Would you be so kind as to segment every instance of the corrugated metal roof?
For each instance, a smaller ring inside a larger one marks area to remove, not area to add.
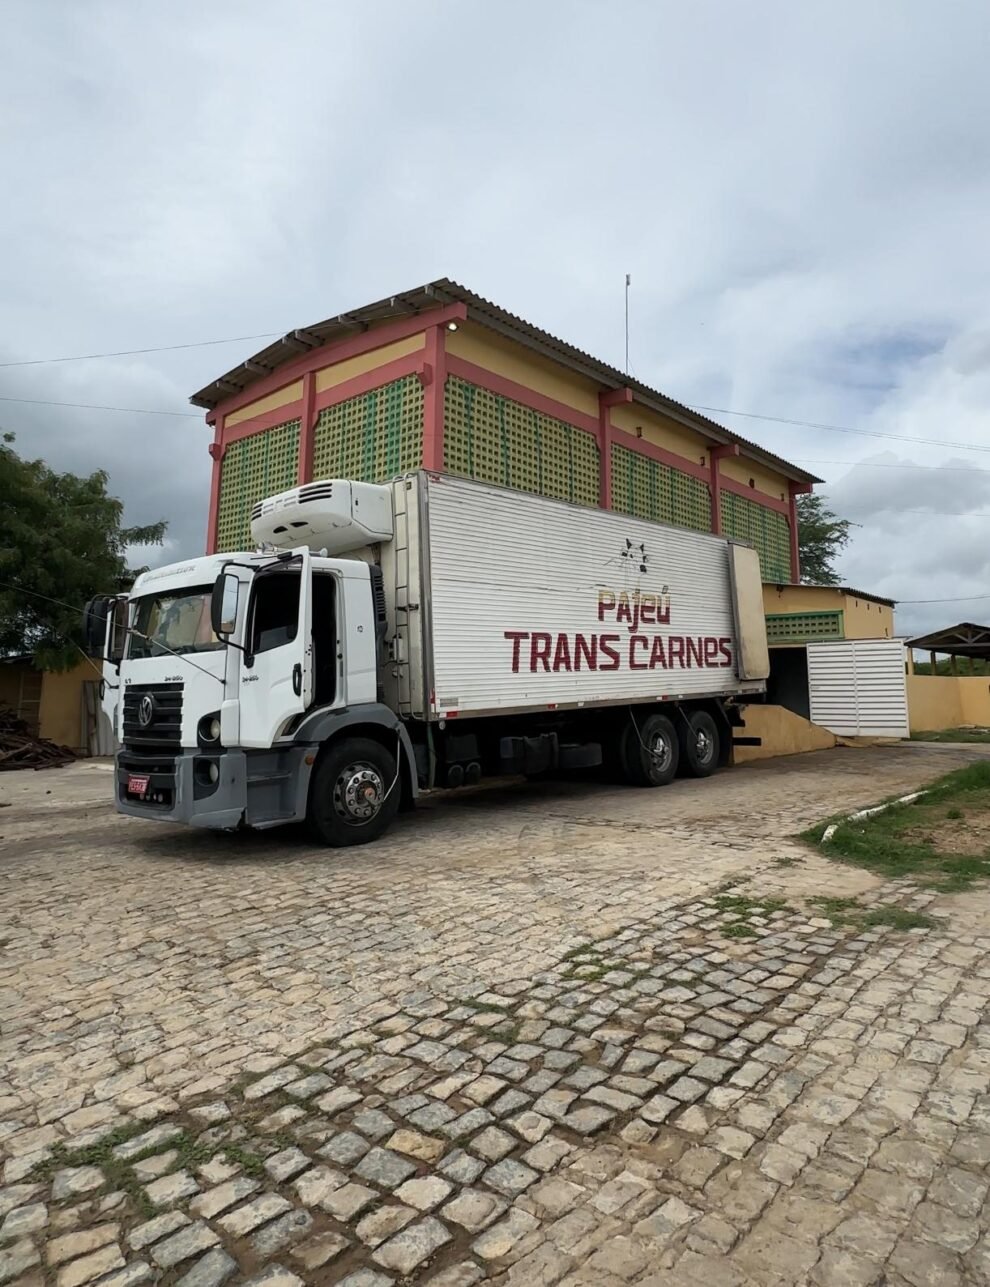
[[[795,583],[791,582],[783,583],[772,582],[767,584],[772,584],[778,589],[790,589],[811,590],[820,589],[833,591],[879,603],[894,608],[897,601],[871,592],[865,592],[852,587],[841,585],[817,585],[805,583]]]
[[[507,336],[608,388],[631,388],[640,402],[710,436],[717,443],[737,444],[748,457],[767,464],[794,481],[820,483],[821,479],[684,405],[448,279],[440,279],[423,286],[288,333],[192,395],[191,404],[211,410],[228,397],[241,393],[306,351],[369,329],[374,323],[425,313],[452,303],[463,303],[468,309],[468,319]]]

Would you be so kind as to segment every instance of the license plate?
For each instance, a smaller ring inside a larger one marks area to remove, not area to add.
[[[127,785],[127,790],[129,794],[134,794],[143,796],[148,790],[150,780],[148,776],[129,775]]]

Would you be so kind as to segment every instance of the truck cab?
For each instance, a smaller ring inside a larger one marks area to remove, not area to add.
[[[399,720],[379,699],[379,675],[385,627],[380,568],[361,558],[331,557],[326,546],[365,546],[376,532],[351,519],[351,508],[372,508],[364,486],[356,483],[357,497],[338,484],[336,526],[315,532],[296,517],[282,524],[278,508],[257,506],[255,520],[292,547],[203,557],[149,571],[138,578],[128,596],[89,610],[90,633],[98,632],[104,654],[104,705],[117,739],[115,802],[120,813],[212,828],[265,827],[307,819],[319,838],[334,845],[373,838],[401,799],[416,792],[411,747]],[[327,787],[329,810],[311,808],[311,779],[329,742],[346,747],[346,760]],[[317,553],[309,548],[309,536],[322,542]],[[114,650],[113,635],[127,639]]]

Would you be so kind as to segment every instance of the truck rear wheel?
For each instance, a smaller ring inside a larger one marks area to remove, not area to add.
[[[398,811],[401,793],[395,757],[377,742],[364,738],[350,738],[331,745],[318,762],[311,781],[306,825],[315,840],[332,847],[343,847],[373,842],[385,832]]]
[[[668,784],[676,775],[679,758],[679,744],[673,723],[664,715],[653,713],[640,721],[632,720],[622,735],[621,757],[625,779],[634,785],[646,787],[656,787]]]
[[[717,769],[720,758],[720,735],[718,727],[712,716],[706,711],[694,711],[688,717],[682,752],[682,771],[691,776],[698,777],[707,777]]]

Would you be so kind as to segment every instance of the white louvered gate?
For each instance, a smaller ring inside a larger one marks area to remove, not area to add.
[[[810,717],[813,722],[840,736],[865,736],[905,738],[909,735],[904,643],[900,639],[815,642],[807,647]]]

